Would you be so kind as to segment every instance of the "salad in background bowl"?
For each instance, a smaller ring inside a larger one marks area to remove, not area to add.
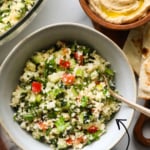
[[[0,3],[0,45],[1,45],[13,38],[27,26],[36,15],[37,14],[39,9],[44,1],[42,0],[5,0],[1,0]]]

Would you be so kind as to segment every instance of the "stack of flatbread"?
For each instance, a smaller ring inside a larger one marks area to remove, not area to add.
[[[133,68],[136,74],[139,75],[138,94],[138,96],[139,98],[148,99],[150,100],[150,23],[147,23],[147,24],[138,28],[134,29],[130,31],[127,39],[123,48],[123,50],[127,56],[131,65]]]

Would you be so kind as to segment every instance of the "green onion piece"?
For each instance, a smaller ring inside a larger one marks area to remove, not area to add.
[[[78,94],[77,90],[73,87],[72,86],[71,91],[74,96],[78,96]]]
[[[105,71],[105,73],[111,76],[115,75],[114,74],[113,70],[109,69],[111,68],[106,68]]]
[[[83,69],[79,68],[76,70],[76,76],[81,77],[85,76],[84,75],[84,73]]]
[[[81,98],[81,105],[82,107],[86,107],[88,104],[88,97],[84,96]]]
[[[28,121],[33,121],[34,117],[33,114],[29,113],[28,113],[24,115],[23,114],[23,118]]]

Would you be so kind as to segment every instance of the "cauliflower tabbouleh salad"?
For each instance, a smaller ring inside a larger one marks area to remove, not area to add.
[[[7,31],[17,23],[21,20],[20,19],[24,17],[27,12],[31,9],[37,0],[0,0],[0,35],[6,32]]]
[[[115,89],[114,78],[115,74],[111,67],[109,62],[104,59],[89,47],[84,45],[81,45],[74,41],[74,42],[57,41],[50,49],[37,52],[27,61],[23,74],[21,75],[19,84],[14,92],[13,91],[11,105],[14,110],[14,120],[18,122],[22,128],[31,133],[34,138],[48,144],[55,149],[65,149],[69,148],[76,149],[81,149],[85,146],[99,139],[100,136],[105,133],[107,123],[120,108],[120,102],[110,95],[104,79],[104,75],[108,78],[110,86],[114,91]]]

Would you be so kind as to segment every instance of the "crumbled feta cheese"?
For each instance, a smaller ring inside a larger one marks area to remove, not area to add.
[[[57,145],[58,143],[58,149],[63,149],[67,147],[66,141],[64,139],[60,138],[59,137],[58,141]]]
[[[49,110],[53,108],[55,108],[55,103],[57,102],[53,101],[52,102],[48,102],[46,106],[47,106],[47,110],[48,108]]]
[[[64,73],[64,71],[59,71],[59,72],[48,75],[48,80],[54,83],[60,80],[62,76]]]

